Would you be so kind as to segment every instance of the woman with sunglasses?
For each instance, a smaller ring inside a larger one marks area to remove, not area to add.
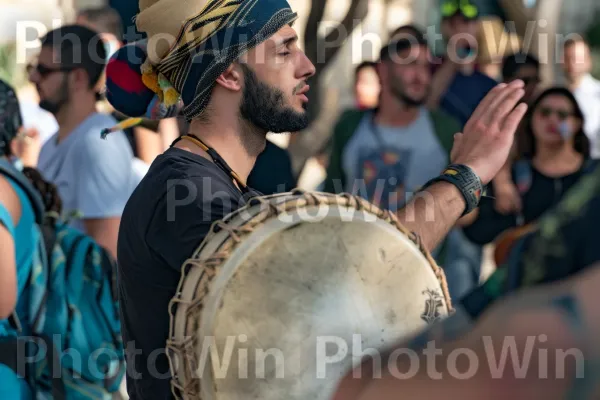
[[[512,165],[512,180],[519,194],[522,206],[519,211],[508,214],[501,214],[494,208],[494,199],[484,197],[478,209],[471,214],[470,218],[473,222],[465,228],[465,233],[469,239],[478,244],[484,245],[497,240],[501,234],[505,233],[504,238],[510,232],[521,234],[544,213],[556,204],[563,196],[581,177],[584,173],[593,169],[594,164],[590,158],[590,144],[583,130],[584,117],[572,93],[566,88],[554,87],[546,90],[537,97],[530,107],[517,134],[517,150],[521,157]],[[493,197],[493,189],[490,185],[487,197]]]

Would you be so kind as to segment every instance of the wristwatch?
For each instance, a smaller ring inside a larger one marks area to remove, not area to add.
[[[437,182],[447,182],[453,184],[461,193],[465,200],[466,206],[462,216],[466,215],[473,211],[479,205],[484,189],[481,181],[477,174],[468,166],[460,164],[451,164],[437,177],[432,179],[424,185],[423,190]]]

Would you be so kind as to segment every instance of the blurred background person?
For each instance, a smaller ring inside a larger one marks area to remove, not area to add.
[[[540,73],[540,64],[538,59],[533,55],[525,53],[515,53],[505,57],[502,62],[502,76],[503,82],[508,83],[518,79],[522,80],[525,84],[525,94],[522,99],[522,101],[530,104],[538,94],[538,89],[541,82]]]
[[[579,35],[564,42],[564,63],[563,65],[565,77],[569,88],[573,92],[586,119],[585,125],[584,129],[590,141],[591,149],[591,156],[596,159],[600,158],[600,81],[592,77],[591,72],[593,67],[593,63],[589,45],[584,38]]]
[[[442,4],[442,34],[446,47],[442,57],[441,65],[436,65],[432,83],[432,91],[427,102],[430,108],[440,108],[456,118],[463,126],[480,102],[485,96],[498,82],[478,70],[476,65],[478,48],[477,40],[480,27],[479,12],[476,6],[469,1],[455,0],[444,0]]]
[[[495,208],[492,199],[485,199],[477,210],[468,217],[475,221],[464,230],[470,240],[481,245],[493,242],[503,233],[535,222],[548,210],[557,204],[568,190],[575,185],[585,173],[591,171],[597,163],[590,159],[590,146],[588,138],[584,132],[585,118],[572,93],[566,88],[554,87],[544,91],[532,104],[522,123],[518,138],[518,148],[522,158],[512,164],[511,179],[519,194],[522,206],[519,211],[506,214],[499,213]],[[491,187],[489,196],[494,196],[494,191]]]
[[[377,107],[379,100],[379,95],[381,90],[381,86],[377,72],[375,62],[368,61],[364,61],[357,66],[355,72],[354,93],[355,97],[356,107],[360,110],[375,108]]]
[[[135,157],[134,163],[137,173],[143,176],[155,158],[165,150],[180,134],[177,122],[174,118],[162,120],[158,122],[145,120],[139,125],[131,128],[123,129],[130,143]],[[123,46],[123,25],[118,12],[109,6],[83,9],[78,13],[77,23],[90,28],[99,33],[103,40],[108,58],[116,51]],[[115,111],[107,101],[102,101],[100,110],[109,113],[120,122],[128,117]],[[104,76],[98,82],[99,91],[103,90],[105,82]]]
[[[128,140],[122,131],[111,133],[105,141],[101,137],[101,130],[117,125],[117,121],[111,116],[97,111],[97,84],[103,73],[106,59],[106,50],[96,31],[80,25],[67,25],[47,33],[41,40],[42,45],[37,65],[30,75],[30,80],[36,85],[40,98],[40,106],[53,114],[58,122],[60,130],[43,145],[37,167],[45,179],[57,186],[66,213],[71,216],[70,225],[90,235],[116,258],[116,248],[120,217],[131,192],[138,182],[133,170],[133,155]]]
[[[406,38],[391,42],[382,49],[377,69],[381,86],[380,102],[376,109],[364,110],[349,110],[342,115],[334,129],[329,162],[324,187],[325,191],[335,193],[348,192],[360,196],[382,208],[394,211],[400,209],[421,186],[434,177],[449,164],[449,157],[454,135],[460,128],[458,121],[441,111],[427,109],[425,105],[431,86],[431,70],[428,45],[423,37],[417,37],[412,40]]]

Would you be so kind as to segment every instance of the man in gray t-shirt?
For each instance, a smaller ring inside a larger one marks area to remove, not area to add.
[[[429,113],[426,109],[420,107],[415,109],[416,118],[406,126],[393,126],[378,124],[374,121],[374,112],[366,113],[355,133],[346,146],[342,156],[342,164],[347,180],[345,190],[362,196],[384,209],[395,211],[401,208],[420,187],[437,175],[448,165],[449,161],[447,153],[437,138]]]
[[[64,213],[77,213],[81,216],[72,220],[71,225],[90,235],[116,258],[116,247],[121,214],[136,182],[133,167],[133,155],[129,144],[123,132],[111,133],[105,141],[101,137],[102,129],[113,127],[117,122],[113,117],[96,112],[97,86],[104,69],[106,51],[96,32],[82,26],[67,25],[50,32],[41,39],[42,44],[37,66],[30,72],[30,80],[36,85],[40,98],[40,106],[53,114],[59,126],[59,131],[43,145],[37,166],[44,178],[56,185],[62,200]]]

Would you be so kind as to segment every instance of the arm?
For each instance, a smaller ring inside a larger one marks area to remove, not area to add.
[[[416,195],[412,201],[399,211],[397,215],[400,221],[405,227],[419,236],[427,249],[434,249],[444,238],[464,211],[466,205],[464,199],[458,189],[450,183],[441,182],[433,185]]]
[[[494,207],[493,200],[487,198],[481,202],[475,218],[470,225],[464,224],[464,232],[468,239],[479,245],[485,245],[494,241],[500,234],[509,229],[517,226],[516,215],[503,215],[497,212]]]
[[[120,217],[114,217],[112,218],[100,218],[84,219],[83,222],[86,233],[92,237],[97,243],[108,251],[117,260],[117,245],[118,233],[120,221]]]
[[[15,255],[15,246],[13,238],[11,234],[5,225],[0,224],[0,320],[8,318],[16,306],[17,296],[16,264]]]

